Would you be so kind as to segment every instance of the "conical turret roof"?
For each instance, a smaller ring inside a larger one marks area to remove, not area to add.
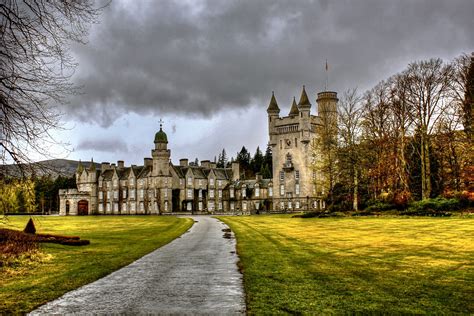
[[[83,166],[81,162],[81,161],[80,159],[76,170],[77,173],[82,173],[83,169],[84,170]]]
[[[91,158],[90,166],[89,167],[89,171],[96,171],[96,167],[93,161],[93,158]]]
[[[299,115],[299,111],[298,107],[296,103],[295,97],[294,96],[291,108],[289,114],[289,116],[297,116]]]
[[[303,84],[303,88],[301,94],[300,100],[298,104],[298,107],[310,107],[311,105],[309,99],[305,90],[305,86]]]
[[[269,105],[267,109],[267,113],[273,112],[275,113],[279,113],[280,111],[280,110],[277,103],[276,99],[274,95],[274,93],[272,90],[272,96]]]

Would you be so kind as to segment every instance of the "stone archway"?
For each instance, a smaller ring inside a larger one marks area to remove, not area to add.
[[[88,201],[86,200],[80,200],[78,203],[78,215],[88,215]]]

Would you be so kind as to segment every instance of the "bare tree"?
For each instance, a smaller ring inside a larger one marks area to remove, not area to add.
[[[430,59],[430,60],[411,63],[406,71],[403,72],[406,82],[406,100],[413,111],[413,120],[421,141],[420,151],[421,169],[422,195],[422,199],[426,199],[430,197],[432,188],[431,184],[430,145],[430,141],[429,137],[432,133],[433,128],[441,116],[449,105],[449,103],[446,98],[452,81],[453,75],[452,67],[443,63],[441,59]]]
[[[69,81],[76,65],[69,52],[70,42],[84,43],[89,25],[97,21],[101,8],[95,6],[93,0],[67,1],[5,0],[0,3],[0,163],[14,162],[24,169],[26,163],[31,162],[31,153],[48,156],[48,145],[56,143],[50,133],[52,129],[61,127],[60,119],[61,115],[58,105],[64,104],[68,95],[78,92],[77,88]]]
[[[361,149],[359,145],[359,141],[361,134],[361,123],[363,111],[360,107],[361,98],[356,89],[350,89],[343,94],[338,111],[339,125],[340,147],[339,151],[341,158],[341,169],[345,169],[349,171],[351,182],[351,187],[353,191],[353,210],[357,211],[358,209],[359,180],[360,154]],[[342,162],[344,162],[344,167],[342,167]]]

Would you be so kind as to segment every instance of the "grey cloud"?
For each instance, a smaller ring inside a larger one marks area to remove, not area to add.
[[[126,143],[122,140],[118,139],[99,139],[94,137],[93,139],[88,139],[90,138],[80,140],[78,145],[76,149],[79,150],[91,150],[103,152],[123,153],[128,151],[128,147]]]
[[[299,96],[301,86],[305,83],[313,96],[322,89],[325,81],[324,63],[327,58],[330,66],[329,88],[340,92],[351,87],[366,88],[402,69],[409,61],[432,57],[452,57],[473,49],[474,43],[472,14],[474,7],[472,0],[368,1],[359,2],[349,1],[216,1],[199,2],[165,1],[133,2],[115,1],[105,10],[100,23],[93,28],[88,46],[74,46],[74,53],[80,65],[74,78],[77,83],[84,86],[84,93],[72,99],[66,111],[81,121],[93,121],[106,126],[125,113],[165,115],[169,114],[210,116],[223,109],[248,107],[252,102],[266,106],[273,89],[283,108],[289,107],[293,95]]]

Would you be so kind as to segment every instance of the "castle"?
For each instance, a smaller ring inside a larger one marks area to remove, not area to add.
[[[143,166],[124,167],[124,162],[119,160],[116,164],[102,163],[99,171],[92,162],[87,169],[80,162],[76,174],[77,189],[65,189],[59,191],[60,205],[60,215],[117,214],[166,214],[181,213],[204,214],[249,214],[274,211],[295,211],[321,209],[325,208],[323,197],[325,188],[318,183],[324,175],[317,175],[312,168],[315,159],[313,141],[327,124],[336,124],[337,102],[337,93],[328,91],[321,92],[317,94],[318,116],[310,114],[311,104],[303,85],[299,103],[294,98],[288,116],[280,117],[280,109],[273,93],[267,110],[268,117],[269,139],[273,157],[273,179],[262,179],[260,175],[250,180],[241,178],[241,171],[237,162],[232,163],[231,168],[217,168],[215,163],[205,160],[198,166],[190,165],[187,159],[180,159],[179,165],[173,165],[170,159],[171,153],[168,147],[168,138],[161,125],[154,139],[154,148],[151,152],[152,158],[144,158]]]

